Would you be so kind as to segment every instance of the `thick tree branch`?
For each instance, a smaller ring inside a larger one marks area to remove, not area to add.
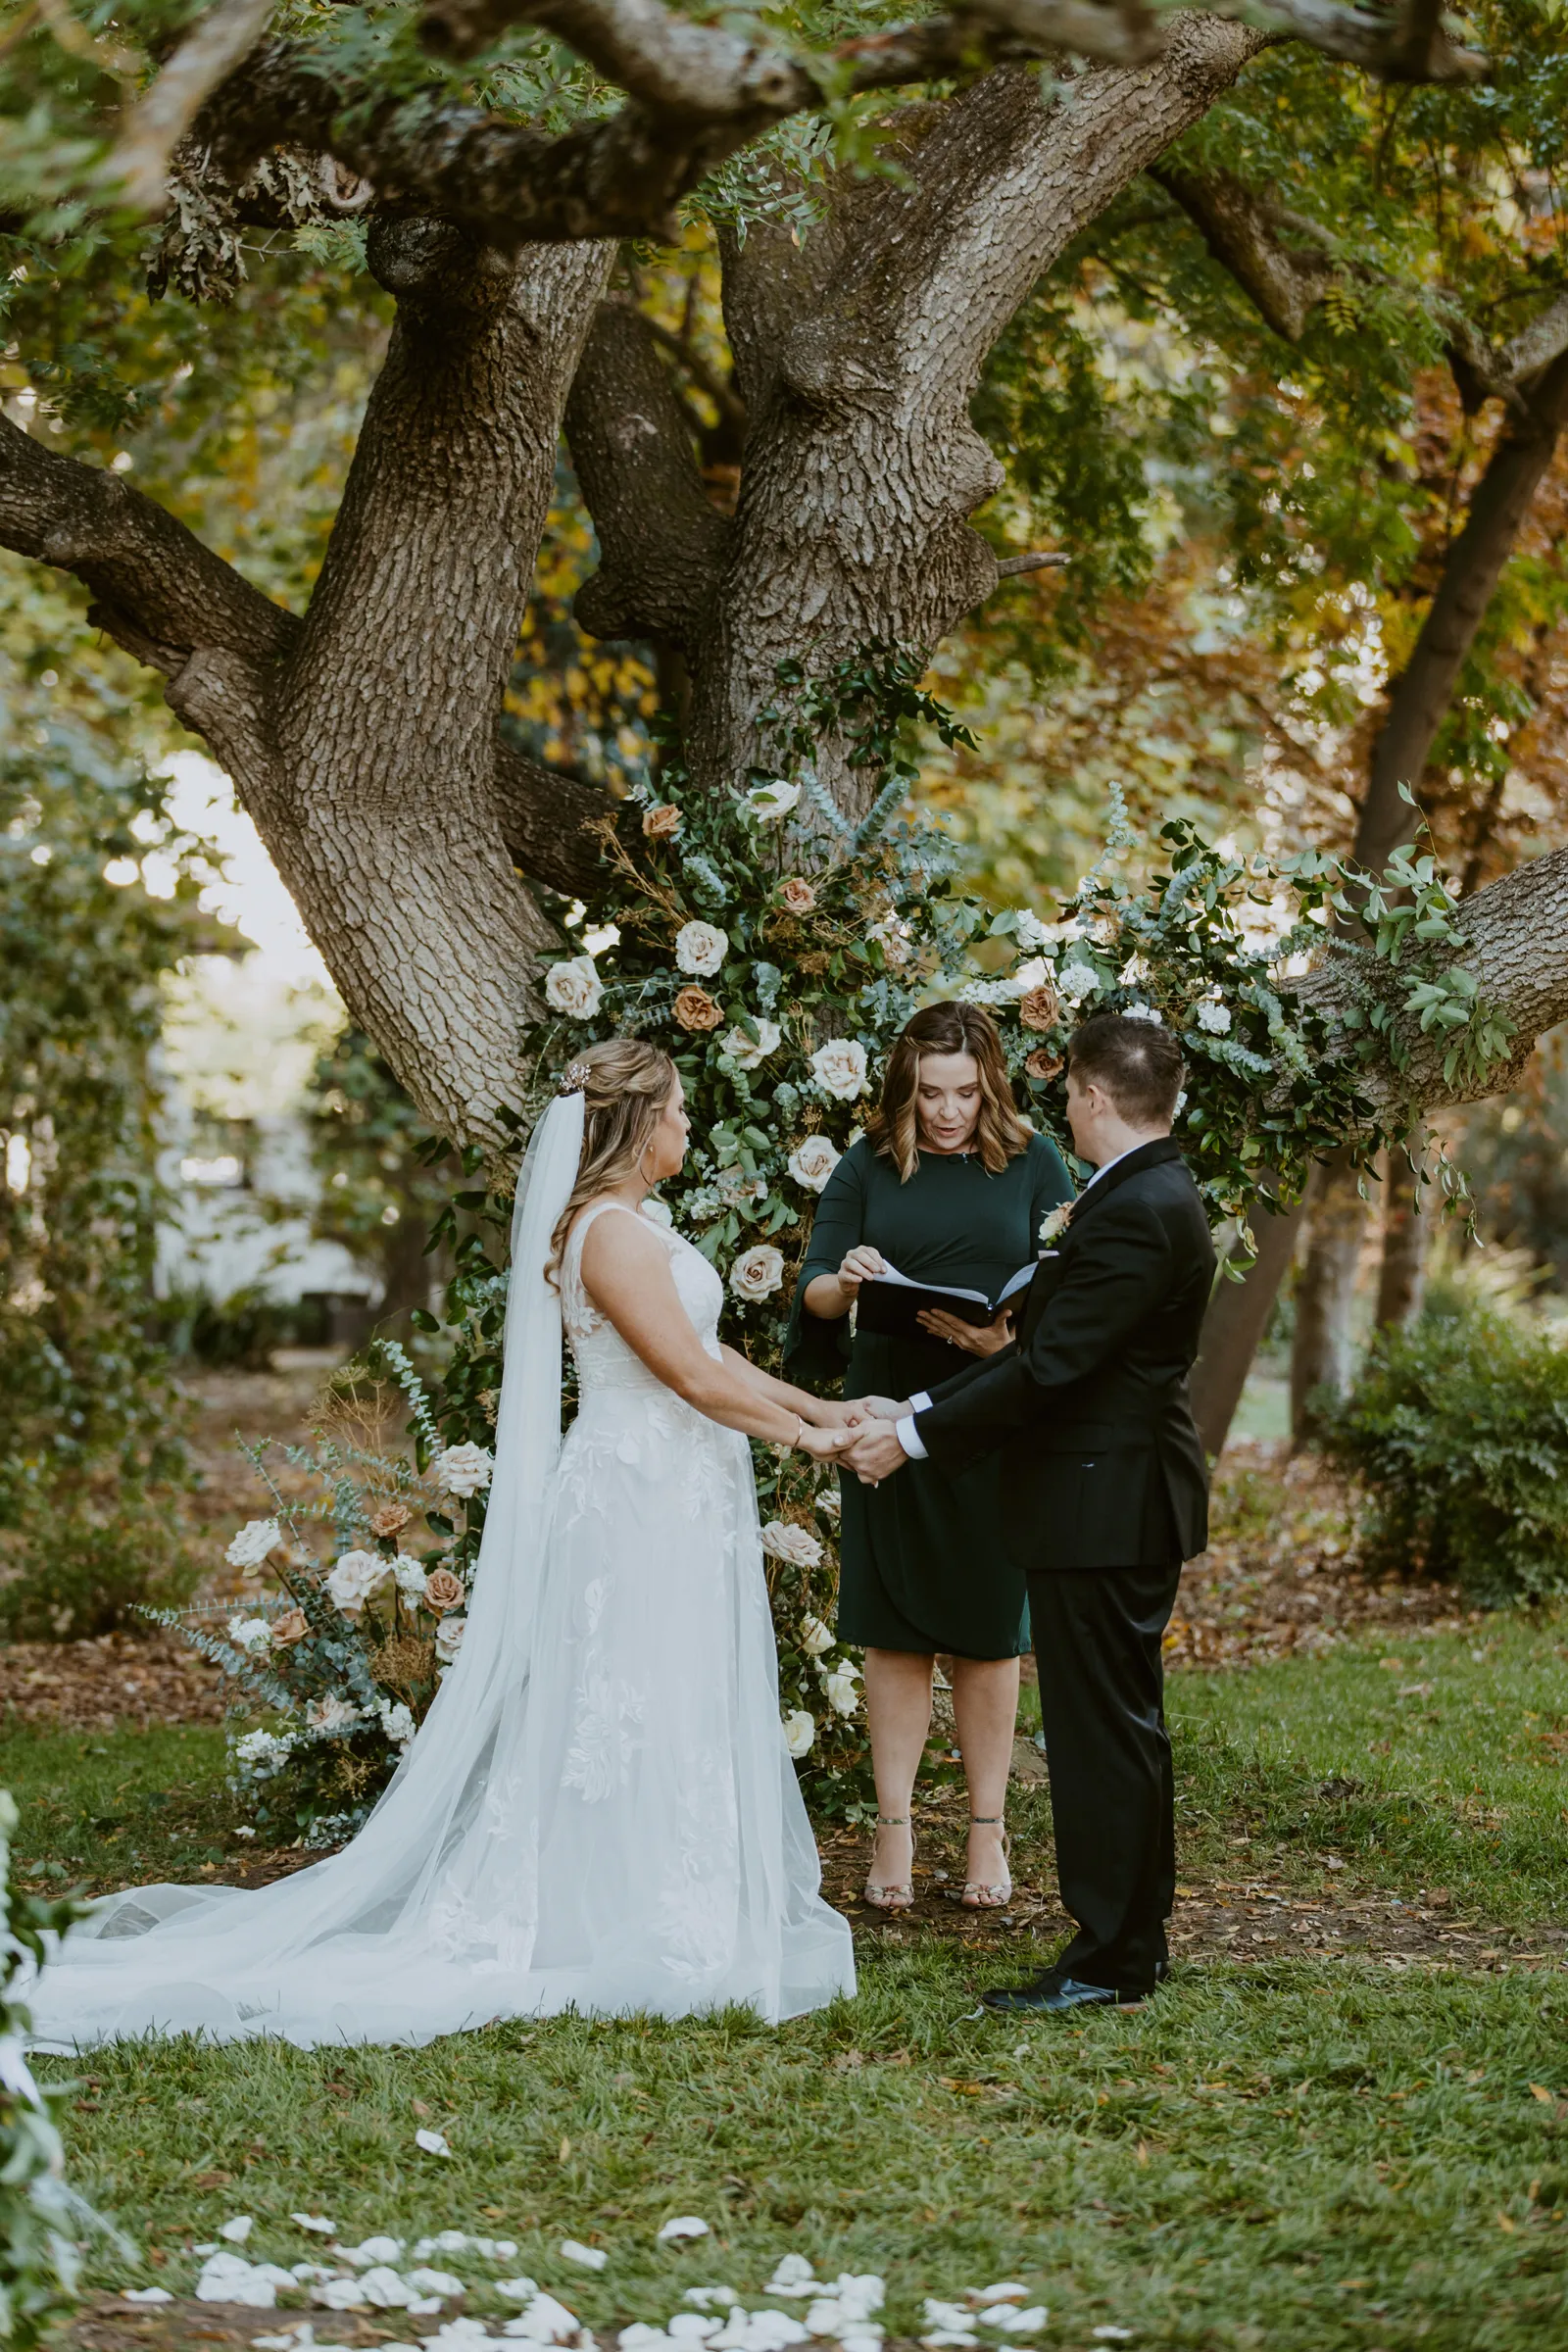
[[[622,808],[603,792],[576,777],[542,765],[498,736],[495,760],[495,793],[502,840],[515,867],[526,877],[569,897],[581,896],[602,884],[604,873],[598,830],[609,817],[619,821]]]
[[[1276,233],[1280,216],[1257,199],[1244,181],[1226,172],[1199,173],[1174,159],[1155,164],[1148,174],[1174,198],[1200,233],[1211,255],[1229,273],[1274,332],[1292,343],[1299,341],[1311,310],[1345,277],[1343,266],[1322,251],[1303,253],[1282,243]]]
[[[600,305],[567,403],[565,424],[571,455],[601,544],[601,566],[578,594],[575,612],[585,627],[601,638],[646,635],[686,648],[717,585],[729,527],[709,502],[692,454],[689,429],[648,323],[630,303],[616,298]]]
[[[215,646],[260,666],[284,656],[300,629],[296,617],[269,601],[181,523],[117,474],[50,450],[0,413],[0,545],[77,575],[97,599],[95,618],[139,658],[169,674],[177,671],[197,646]]]

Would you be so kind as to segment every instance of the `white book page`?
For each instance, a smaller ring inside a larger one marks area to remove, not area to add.
[[[884,1260],[882,1273],[876,1279],[896,1286],[927,1290],[942,1296],[969,1300],[982,1304],[990,1304],[985,1293],[974,1290],[914,1280],[901,1273]]]

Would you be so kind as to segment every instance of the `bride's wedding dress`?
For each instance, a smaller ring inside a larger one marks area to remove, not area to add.
[[[818,1898],[818,1859],[780,1727],[775,1658],[748,1441],[699,1414],[657,1379],[589,1301],[579,1275],[583,1238],[596,1215],[637,1213],[600,1201],[578,1216],[555,1291],[543,1273],[551,1229],[574,1179],[582,1130],[581,1096],[559,1099],[540,1125],[518,1195],[495,1480],[463,1649],[398,1774],[358,1838],[339,1854],[263,1890],[159,1886],[106,1898],[70,1936],[32,1989],[33,2046],[64,2049],[141,2033],[411,2043],[495,2020],[561,2012],[679,2016],[739,2002],[773,2021],[824,2004],[856,1984],[848,1924]],[[709,1353],[716,1354],[721,1279],[697,1250],[649,1221],[667,1249],[677,1292]],[[580,1373],[580,1410],[564,1443],[559,1437],[563,1323]]]

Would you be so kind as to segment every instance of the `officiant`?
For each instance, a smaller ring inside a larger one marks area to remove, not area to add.
[[[946,1310],[923,1311],[906,1338],[850,1324],[861,1288],[890,1267],[913,1283],[978,1292],[989,1301],[1039,1255],[1041,1219],[1073,1195],[1062,1156],[1017,1113],[995,1020],[982,1005],[948,1001],[915,1013],[890,1052],[881,1097],[864,1135],[842,1155],[823,1191],[796,1292],[785,1356],[790,1378],[819,1386],[843,1376],[845,1396],[910,1396],[1010,1341],[1009,1311],[977,1325]],[[913,1899],[910,1799],[930,1726],[934,1655],[951,1655],[955,1717],[970,1800],[969,1853],[957,1898],[972,1908],[998,1908],[1011,1896],[1003,1819],[1017,1706],[1020,1655],[1028,1645],[1025,1578],[1008,1560],[1001,1539],[997,1458],[990,1457],[955,1476],[922,1462],[876,1488],[843,1477],[839,1640],[865,1646],[865,1690],[880,1818],[865,1895],[878,1909],[906,1909]]]

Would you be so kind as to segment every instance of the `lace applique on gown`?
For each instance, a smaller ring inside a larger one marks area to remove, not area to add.
[[[775,1657],[748,1440],[708,1420],[659,1381],[587,1298],[580,1273],[583,1239],[599,1213],[633,1213],[600,1201],[577,1218],[560,1268],[561,1314],[579,1376],[580,1404],[550,1480],[544,1523],[515,1537],[544,1548],[529,1671],[504,1697],[464,1787],[421,1796],[420,1751],[441,1738],[440,1702],[364,1832],[343,1853],[266,1890],[158,1887],[108,1900],[33,1993],[37,2044],[59,2047],[146,2031],[411,2042],[496,2019],[561,2012],[687,2014],[739,2002],[775,2021],[855,1989],[849,1926],[818,1897],[819,1862],[780,1727]],[[699,1250],[648,1219],[668,1253],[676,1290],[707,1350],[716,1356],[722,1281]]]

